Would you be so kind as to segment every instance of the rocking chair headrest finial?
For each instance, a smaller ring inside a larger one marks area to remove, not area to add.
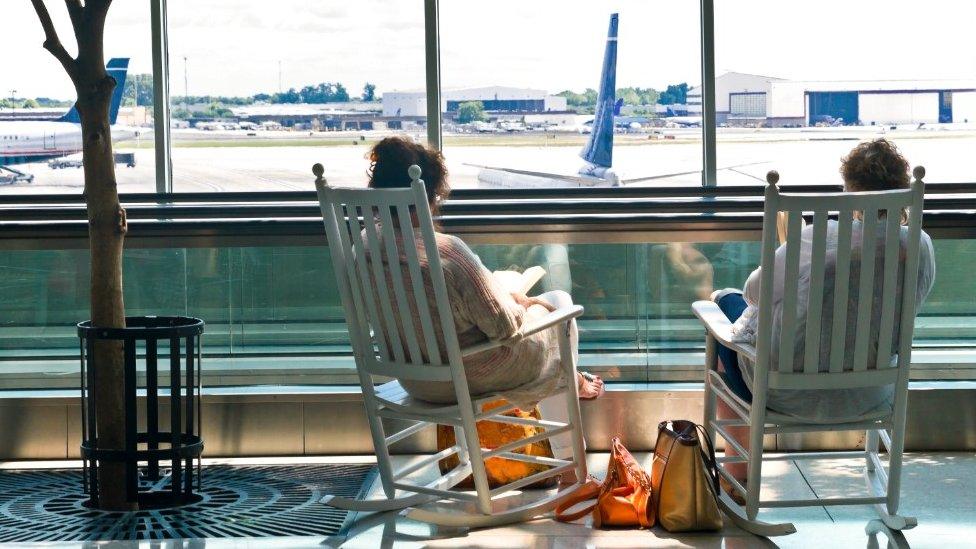
[[[408,168],[408,174],[412,182],[419,181],[422,171],[418,165],[414,164]]]
[[[923,165],[919,165],[914,168],[912,173],[914,177],[917,181],[921,181],[925,177],[926,171]]]
[[[315,163],[312,168],[312,172],[316,177],[315,184],[326,184],[324,177],[324,166],[320,163]]]
[[[771,171],[767,172],[766,179],[767,183],[774,186],[778,183],[780,176],[778,172],[774,170],[769,170]]]

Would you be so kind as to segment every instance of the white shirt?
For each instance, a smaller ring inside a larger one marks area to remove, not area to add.
[[[769,390],[767,408],[787,415],[810,421],[838,421],[853,420],[865,415],[891,410],[893,386],[882,388],[869,388],[826,390]],[[796,332],[794,350],[794,371],[802,371],[807,312],[810,289],[813,225],[803,228],[799,258]],[[863,231],[861,222],[856,220],[852,224],[851,244],[852,250],[848,292],[847,351],[844,364],[845,370],[853,369],[852,349],[856,323],[860,269],[860,251]],[[747,308],[732,327],[733,340],[756,344],[760,292],[760,267],[747,278],[743,293]],[[832,332],[834,293],[834,278],[837,254],[838,226],[836,221],[828,220],[821,331],[825,338]],[[772,370],[778,369],[786,258],[786,246],[782,245],[776,250],[773,296],[773,330],[770,357]],[[916,311],[921,308],[934,283],[935,271],[934,251],[930,237],[923,231],[921,235],[919,254],[919,272],[916,290]],[[874,291],[877,298],[883,290],[884,219],[879,222]],[[868,361],[872,365],[877,354],[880,311],[880,304],[876,303],[872,316],[872,328]],[[752,388],[753,364],[740,355],[740,366],[746,383]],[[828,371],[829,346],[821,345],[820,371]],[[897,278],[896,295],[901,295],[905,263],[901,260]],[[907,227],[902,227],[900,233],[902,254],[907,247]],[[894,315],[900,315],[900,300],[897,300]],[[894,337],[892,343],[893,350],[897,350],[898,340]]]

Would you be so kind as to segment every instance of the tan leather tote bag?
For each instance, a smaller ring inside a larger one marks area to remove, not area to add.
[[[653,496],[659,524],[670,532],[709,531],[721,529],[724,524],[717,500],[719,488],[718,473],[712,442],[702,427],[689,420],[664,421],[659,424],[651,475]]]

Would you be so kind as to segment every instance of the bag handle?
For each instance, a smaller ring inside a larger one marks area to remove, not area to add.
[[[571,522],[577,520],[590,513],[597,507],[597,499],[602,489],[601,484],[591,477],[586,483],[558,505],[555,510],[555,519],[561,522]],[[566,513],[568,509],[578,504],[588,500],[594,500],[594,502],[580,510],[572,513]]]
[[[716,494],[720,494],[720,487],[718,466],[713,443],[704,426],[695,423],[696,429],[701,436],[701,440],[705,442],[706,447],[704,449],[700,444],[699,448],[705,464],[707,474],[711,477]]]

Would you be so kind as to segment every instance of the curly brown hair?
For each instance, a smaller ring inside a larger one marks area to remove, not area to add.
[[[408,174],[408,168],[416,163],[421,169],[421,177],[425,184],[427,197],[432,213],[436,214],[441,201],[449,195],[450,189],[447,177],[448,173],[443,155],[437,151],[403,137],[395,136],[382,139],[371,148],[366,157],[371,163],[368,173],[369,178],[368,187],[373,188],[410,188],[411,180]]]
[[[910,186],[909,163],[900,153],[894,144],[883,138],[862,142],[851,150],[849,154],[842,159],[842,165],[840,169],[847,191],[875,191],[908,188]]]

